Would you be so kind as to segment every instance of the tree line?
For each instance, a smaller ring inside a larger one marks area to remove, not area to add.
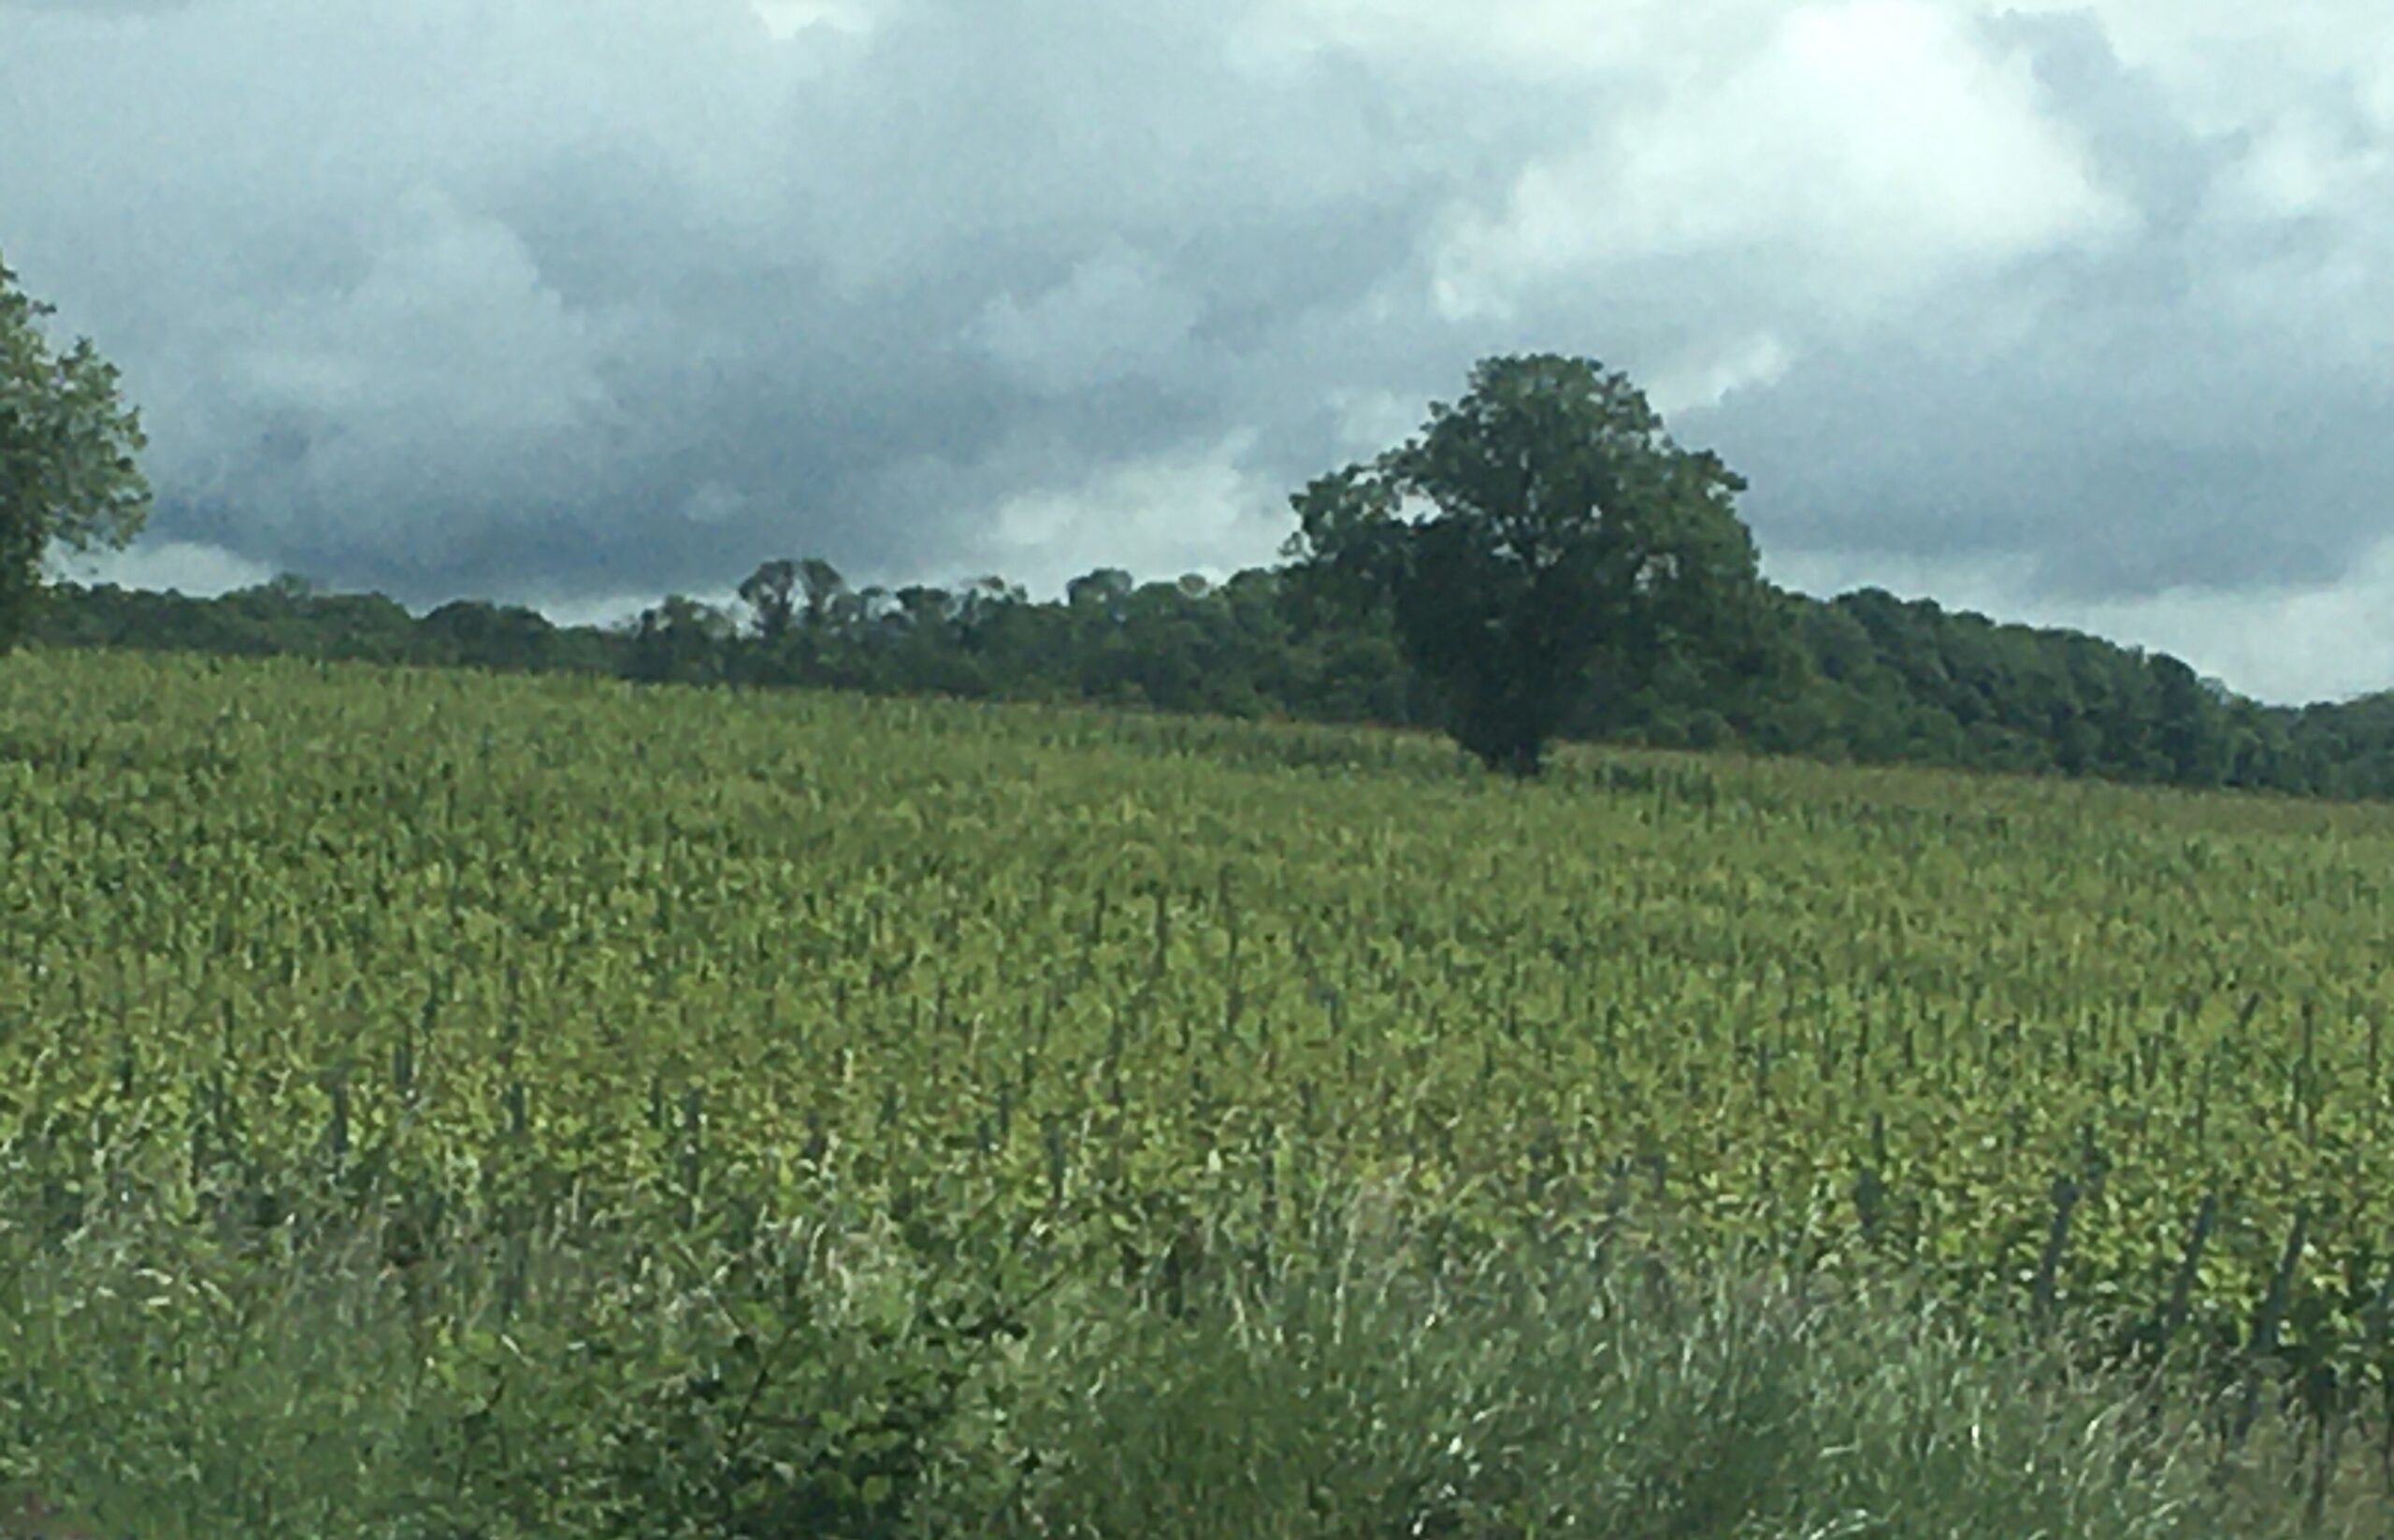
[[[127,544],[150,511],[138,414],[118,400],[116,373],[83,340],[62,353],[41,333],[44,314],[0,265],[0,642],[256,653],[512,669],[572,669],[647,682],[850,689],[1435,728],[1506,773],[1537,774],[1550,742],[1569,739],[2351,797],[2394,795],[2394,692],[2298,709],[2264,706],[2199,677],[2182,661],[2067,631],[2011,626],[1869,588],[1824,601],[1767,583],[1734,500],[1747,484],[1710,453],[1679,446],[1634,383],[1594,360],[1551,354],[1483,360],[1459,401],[1434,403],[1420,433],[1375,458],[1318,478],[1290,499],[1295,525],[1281,564],[1208,580],[1138,581],[1118,568],[1091,570],[1046,601],[996,576],[954,586],[856,587],[819,556],[764,561],[739,585],[740,612],[672,594],[621,626],[558,626],[528,608],[460,599],[419,618],[380,594],[328,594],[293,574],[214,599],[39,581],[49,549]]]
[[[852,586],[826,562],[765,562],[742,587],[753,599],[734,610],[673,595],[619,626],[560,626],[531,609],[467,598],[417,616],[382,595],[325,593],[293,576],[210,599],[100,585],[60,584],[27,633],[39,644],[306,656],[516,671],[574,671],[645,682],[837,689],[1433,728],[1443,726],[1386,619],[1326,615],[1286,569],[1252,569],[1217,584],[1196,578],[1141,583],[1118,569],[1093,570],[1047,601],[995,579],[944,588]],[[2300,709],[2260,705],[2199,678],[2182,662],[2070,631],[2026,627],[1865,588],[1829,600],[1773,590],[1791,640],[1792,666],[1761,680],[1724,679],[1692,661],[1664,667],[1636,691],[1577,698],[1561,736],[1579,741],[1805,756],[1833,761],[1912,764],[2344,797],[2394,797],[2394,692]]]

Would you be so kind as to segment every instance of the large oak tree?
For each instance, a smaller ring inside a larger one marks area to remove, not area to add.
[[[151,492],[134,456],[146,445],[136,413],[119,400],[117,369],[99,356],[87,338],[62,353],[52,350],[39,324],[53,309],[32,299],[19,288],[15,274],[0,262],[0,653],[18,641],[41,595],[44,559],[53,542],[81,554],[100,543],[121,549],[138,532],[148,514]]]
[[[1746,483],[1712,454],[1676,446],[1640,391],[1594,360],[1537,354],[1480,362],[1462,401],[1434,404],[1421,434],[1372,461],[1317,479],[1291,500],[1300,526],[1286,547],[1295,579],[1342,607],[1382,610],[1392,622],[1410,668],[1435,691],[1456,741],[1490,766],[1524,778],[1540,772],[1547,746],[1592,689],[1632,690],[1666,659],[1763,668],[1778,610],[1759,577],[1755,547],[1733,503]]]

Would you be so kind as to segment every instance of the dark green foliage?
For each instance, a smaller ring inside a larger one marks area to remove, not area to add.
[[[603,673],[634,679],[820,687],[991,699],[1096,702],[1158,711],[1407,727],[1437,727],[1435,699],[1411,669],[1388,615],[1345,613],[1325,603],[1312,572],[1247,570],[1219,585],[1192,580],[1138,584],[1102,609],[1037,601],[995,577],[952,589],[857,594],[833,581],[820,583],[777,642],[736,632],[728,616],[688,598],[654,608],[627,627],[557,626],[532,610],[459,599],[418,619],[379,595],[332,595],[267,584],[214,599],[64,583],[28,633],[42,643]],[[1671,748],[1739,748],[1769,754],[2344,797],[2394,796],[2394,692],[2299,709],[2261,706],[2196,676],[2180,662],[2075,633],[2008,625],[1868,589],[1827,600],[1767,589],[1781,622],[1758,624],[1759,643],[1743,653],[1661,657],[1634,690],[1586,690],[1571,701],[1561,737]]]
[[[625,671],[627,677],[645,683],[706,684],[725,681],[736,631],[731,618],[720,610],[678,594],[642,613],[635,624]]]
[[[798,565],[786,558],[763,563],[738,589],[739,597],[756,614],[757,638],[766,643],[776,643],[787,635],[792,624],[796,606],[794,596],[798,582]]]
[[[121,406],[115,371],[84,338],[63,353],[52,352],[38,324],[52,309],[31,299],[17,287],[15,275],[0,262],[0,653],[15,645],[40,606],[43,561],[53,542],[81,554],[98,543],[122,548],[146,519],[150,492],[134,458],[146,442],[135,412]]]
[[[1484,764],[1520,777],[1538,773],[1546,748],[1590,696],[1634,689],[1669,663],[1760,660],[1767,647],[1766,624],[1781,613],[1765,600],[1752,541],[1732,508],[1745,483],[1710,453],[1679,449],[1638,390],[1594,361],[1542,355],[1484,360],[1459,404],[1435,403],[1421,435],[1377,459],[1319,479],[1291,500],[1301,526],[1287,549],[1320,602],[1389,617],[1413,672],[1433,686],[1446,728]]]

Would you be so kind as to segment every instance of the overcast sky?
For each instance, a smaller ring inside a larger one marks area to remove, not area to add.
[[[1753,483],[1742,505],[1775,578],[1820,594],[1865,584],[2165,649],[2264,699],[2329,698],[2394,682],[2394,14],[2382,0],[2103,0],[2073,6],[1939,0],[1227,0],[1211,6],[1014,0],[0,0],[0,258],[121,366],[150,432],[157,511],[134,550],[77,573],[207,593],[288,569],[423,606],[465,595],[536,603],[563,619],[612,618],[672,590],[722,597],[763,558],[821,553],[862,583],[1006,575],[1043,592],[1098,564],[1161,578],[1272,560],[1297,485],[1400,439],[1488,353],[1554,350],[1628,369],[1686,443],[1713,448]]]

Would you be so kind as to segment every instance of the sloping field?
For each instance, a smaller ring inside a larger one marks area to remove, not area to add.
[[[1738,1246],[1844,1274],[1901,1261],[1997,1313],[2046,1309],[2184,1350],[2261,1338],[2312,1374],[2319,1403],[2371,1407],[2389,1359],[2382,1301],[2394,1214],[2387,958],[2394,811],[1695,757],[1574,753],[1539,786],[1489,780],[1427,739],[1010,708],[626,687],[603,682],[34,652],[0,667],[0,1182],[19,1259],[122,1233],[155,1320],[207,1317],[206,1266],[302,1249],[333,1214],[373,1218],[382,1277],[399,1278],[462,1406],[475,1395],[466,1317],[537,1317],[547,1279],[522,1236],[629,1236],[645,1247],[746,1244],[795,1222],[881,1227],[993,1297],[1103,1273],[1173,1310],[1205,1279],[1267,1278],[1363,1194],[1432,1252],[1459,1257],[1530,1235],[1615,1245],[1668,1226],[1677,1255]],[[489,1263],[415,1283],[425,1259],[471,1254]]]

